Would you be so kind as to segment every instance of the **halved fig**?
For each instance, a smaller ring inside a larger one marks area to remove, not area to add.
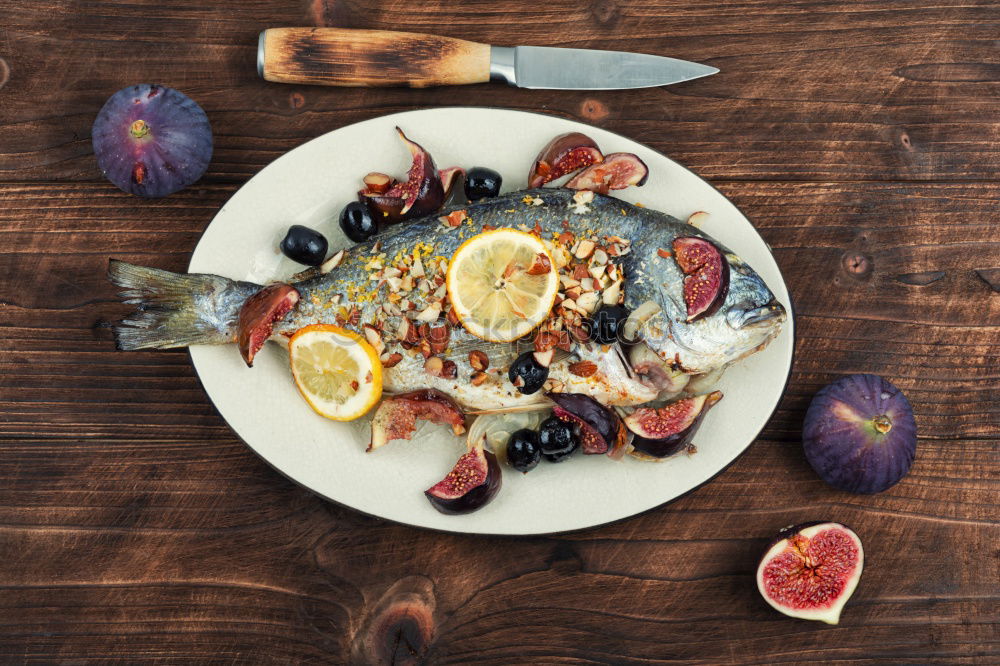
[[[613,153],[605,156],[603,161],[588,167],[574,177],[566,184],[567,188],[578,190],[587,190],[604,194],[611,190],[621,190],[633,185],[642,186],[648,178],[648,168],[638,156],[630,153]]]
[[[704,416],[723,396],[721,392],[716,391],[711,393],[675,401],[657,409],[647,407],[638,409],[624,419],[625,426],[636,435],[632,441],[632,446],[638,451],[657,458],[667,457],[683,450],[688,444],[701,423]]]
[[[241,307],[237,323],[237,343],[241,354],[248,367],[252,367],[254,357],[271,335],[275,323],[281,320],[299,301],[300,295],[298,291],[288,284],[274,284],[265,287],[248,299]]]
[[[368,204],[376,219],[391,223],[437,211],[443,205],[445,194],[441,178],[431,155],[418,144],[408,139],[398,126],[396,130],[412,156],[412,163],[405,182],[397,182],[384,192],[380,192],[367,186],[359,192],[359,199]]]
[[[547,397],[556,403],[552,413],[561,420],[578,425],[581,445],[584,454],[598,454],[607,453],[613,457],[620,458],[624,453],[628,433],[621,420],[616,413],[589,396],[583,394],[563,393],[547,393]]]
[[[536,158],[528,177],[529,187],[534,188],[593,164],[601,162],[604,158],[596,143],[590,137],[578,132],[569,132],[555,137],[542,149]]]
[[[463,410],[447,395],[435,389],[423,389],[384,398],[376,411],[371,424],[371,441],[367,449],[369,452],[382,446],[394,439],[409,439],[415,430],[417,419],[430,421],[434,423],[451,425],[454,433],[459,435],[465,432],[465,416]]]
[[[778,611],[791,617],[837,624],[842,609],[854,591],[862,573],[864,561],[863,547],[857,534],[843,524],[832,522],[812,522],[782,529],[762,557],[757,572],[757,586],[764,599]]]
[[[724,301],[728,292],[730,276],[728,263],[723,254],[711,241],[697,237],[679,237],[674,240],[672,245],[674,258],[681,270],[686,276],[683,283],[683,294],[689,322],[714,313]]]
[[[439,482],[424,492],[434,509],[445,514],[461,514],[473,512],[483,507],[495,497],[502,485],[502,473],[497,458],[493,453],[486,451],[481,442],[459,458],[452,470]]]

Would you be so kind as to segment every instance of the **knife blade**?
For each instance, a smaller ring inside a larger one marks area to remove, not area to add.
[[[275,82],[341,86],[403,86],[418,87],[480,83],[493,80],[524,88],[580,90],[607,90],[661,86],[711,75],[720,71],[715,67],[657,55],[627,52],[531,46],[502,47],[435,35],[389,31],[330,28],[274,28],[263,31],[259,36],[257,57],[258,73],[266,80]]]

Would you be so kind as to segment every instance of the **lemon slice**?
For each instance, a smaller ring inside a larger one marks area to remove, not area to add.
[[[382,391],[382,365],[373,347],[360,335],[333,325],[316,324],[299,329],[289,340],[288,348],[292,374],[296,385],[308,404],[318,413],[327,418],[340,421],[353,420],[365,414],[380,398]]]
[[[554,263],[542,240],[532,234],[505,228],[481,233],[464,242],[450,260],[447,275],[447,291],[452,307],[465,329],[474,336],[493,342],[510,342],[526,335],[547,317],[553,305],[559,286],[558,274]]]

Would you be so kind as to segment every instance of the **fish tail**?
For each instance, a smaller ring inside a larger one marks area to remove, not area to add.
[[[260,285],[236,281],[210,274],[180,274],[158,269],[138,266],[112,259],[109,263],[108,275],[111,282],[123,289],[119,294],[124,303],[137,305],[136,311],[113,327],[117,349],[123,350],[180,347],[199,344],[224,344],[234,342],[236,337],[236,324],[241,306],[253,294],[261,289]]]

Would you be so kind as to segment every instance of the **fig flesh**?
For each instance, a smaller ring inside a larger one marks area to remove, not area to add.
[[[490,502],[500,490],[502,483],[502,472],[495,455],[487,450],[486,452],[481,444],[474,447],[459,458],[452,470],[439,482],[424,492],[433,507],[442,513],[451,515],[468,513],[478,510]]]
[[[679,237],[674,240],[672,245],[674,258],[685,276],[683,283],[683,294],[689,322],[714,313],[724,301],[728,292],[730,275],[728,263],[720,250],[710,241],[697,237]]]
[[[618,459],[624,454],[628,433],[617,414],[594,399],[584,394],[562,393],[548,393],[547,397],[556,403],[553,409],[553,415],[559,419],[576,425],[579,429],[579,436],[582,450],[586,454],[601,454],[606,453]]]
[[[908,473],[915,456],[917,431],[912,409],[904,394],[890,382],[877,375],[859,374],[842,378],[821,389],[813,399],[807,411],[803,429],[803,448],[809,463],[824,481],[837,488],[851,492],[868,494],[881,492],[896,484]]]
[[[633,448],[652,457],[661,458],[675,454],[686,448],[700,425],[706,413],[723,397],[721,392],[717,391],[711,393],[674,401],[658,409],[648,408],[640,408],[624,419],[625,425],[635,436],[632,441]]]
[[[605,156],[602,162],[591,165],[575,176],[566,184],[566,188],[578,190],[588,190],[599,193],[605,194],[611,190],[621,190],[633,185],[638,186],[644,185],[648,177],[648,166],[637,156],[630,153],[613,153]]]
[[[444,194],[444,201],[454,201],[458,203],[464,202],[464,188],[462,184],[466,176],[465,168],[454,166],[439,170],[439,177],[441,181]],[[461,193],[461,202],[455,200]]]
[[[465,432],[465,413],[449,396],[435,389],[422,389],[384,398],[373,416],[371,427],[371,441],[367,449],[369,452],[382,446],[395,439],[409,439],[415,430],[417,420],[427,420],[437,424],[451,425],[454,433],[459,435]]]
[[[529,188],[536,188],[580,169],[602,161],[604,158],[596,143],[590,137],[578,132],[569,132],[555,137],[541,150],[534,162],[528,178]]]
[[[440,175],[430,154],[418,144],[408,139],[398,126],[395,130],[408,149],[412,157],[412,163],[407,175],[407,180],[395,183],[387,190],[379,192],[380,187],[372,188],[368,185],[359,192],[359,199],[368,205],[376,219],[386,223],[393,223],[434,212],[442,207],[445,197],[445,192]]]
[[[149,198],[163,197],[196,182],[206,171],[213,152],[213,137],[207,116],[198,104],[179,91],[162,85],[140,84],[121,89],[110,97],[100,111],[92,126],[92,144],[99,168],[111,182],[126,192]]]
[[[762,557],[757,572],[757,587],[766,602],[780,612],[791,617],[837,624],[843,607],[854,591],[862,573],[864,561],[864,553],[860,539],[853,531],[841,524],[833,522],[813,522],[782,529]]]
[[[274,284],[265,287],[248,299],[241,307],[237,323],[237,343],[241,354],[248,367],[252,367],[254,357],[271,335],[275,323],[282,320],[287,313],[296,305],[300,297],[299,292],[288,284]]]

